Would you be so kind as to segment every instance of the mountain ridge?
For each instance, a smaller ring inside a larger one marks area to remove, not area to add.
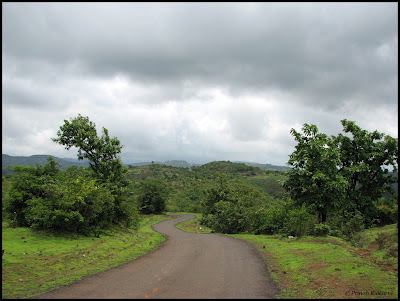
[[[30,165],[35,165],[37,164],[42,165],[46,164],[47,160],[49,156],[53,157],[61,166],[61,170],[73,165],[80,167],[88,167],[89,165],[88,160],[79,161],[79,160],[71,158],[62,158],[56,157],[52,155],[42,155],[20,156],[13,156],[5,154],[2,154],[2,175],[13,173],[11,168],[3,169],[7,166],[12,165],[21,165],[25,166]],[[207,164],[209,163],[200,164],[194,163],[190,163],[184,160],[168,160],[166,161],[159,161],[143,162],[139,162],[124,164],[126,166],[142,166],[154,164],[159,164],[169,166],[184,168],[190,168]],[[242,163],[253,167],[257,167],[263,170],[280,171],[285,172],[291,169],[290,167],[273,165],[271,164],[264,164],[252,162],[239,161],[235,161],[232,163]]]

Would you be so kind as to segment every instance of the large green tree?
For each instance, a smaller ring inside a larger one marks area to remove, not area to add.
[[[315,210],[318,215],[319,222],[325,222],[329,213],[340,207],[343,202],[347,183],[341,174],[337,173],[337,167],[340,161],[338,148],[333,139],[325,134],[318,132],[318,128],[314,125],[305,124],[302,128],[303,134],[299,133],[294,129],[290,130],[292,135],[298,143],[288,162],[293,168],[287,172],[288,179],[284,182],[284,187],[287,191],[294,202],[300,205],[305,204]]]
[[[392,184],[398,180],[390,174],[388,168],[392,165],[394,173],[397,171],[398,161],[398,139],[378,132],[379,131],[370,132],[363,130],[352,121],[344,119],[342,123],[345,133],[351,133],[352,137],[341,134],[329,137],[325,134],[318,132],[318,128],[314,125],[303,124],[303,134],[299,133],[292,129],[291,133],[298,143],[287,164],[294,166],[288,173],[288,178],[283,185],[295,203],[311,205],[317,211],[320,223],[326,221],[327,213],[340,211],[345,212],[361,213],[366,221],[372,220],[377,209],[377,201],[386,193],[393,193]]]
[[[78,148],[78,160],[88,159],[90,169],[99,182],[105,184],[110,190],[114,199],[114,222],[125,222],[131,219],[129,211],[132,211],[127,203],[126,189],[129,185],[130,181],[126,179],[127,168],[123,166],[123,164],[118,154],[121,153],[122,145],[117,137],[110,138],[109,134],[107,129],[103,127],[103,134],[99,137],[94,122],[90,121],[88,117],[79,115],[69,120],[64,120],[64,124],[60,128],[57,133],[58,138],[52,138],[53,141],[65,146],[68,151],[73,146]]]
[[[115,137],[110,138],[107,129],[103,127],[103,134],[99,138],[94,122],[90,121],[88,117],[84,117],[79,114],[77,117],[69,119],[70,121],[64,119],[64,123],[57,132],[57,138],[52,138],[53,141],[65,146],[68,151],[73,146],[78,148],[78,160],[88,159],[90,168],[96,174],[97,178],[104,182],[119,183],[124,182],[124,176],[127,170],[123,168],[123,164],[118,155],[123,147],[120,143],[119,139]]]
[[[347,181],[349,185],[347,191],[347,201],[348,210],[359,211],[364,215],[367,221],[372,220],[377,209],[375,205],[376,201],[386,194],[393,194],[394,190],[392,184],[398,181],[389,170],[390,166],[394,172],[397,172],[398,164],[398,139],[384,134],[377,131],[369,132],[360,128],[355,122],[344,119],[341,121],[343,128],[344,134],[339,134],[335,139],[340,151],[340,162],[338,171]],[[353,137],[349,137],[348,132]]]

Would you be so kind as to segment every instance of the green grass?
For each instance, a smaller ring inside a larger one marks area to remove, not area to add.
[[[2,262],[2,298],[29,298],[72,283],[85,277],[130,261],[155,249],[166,238],[151,229],[151,225],[171,217],[164,215],[152,215],[150,216],[143,216],[138,230],[115,228],[108,230],[99,238],[90,237],[74,234],[53,234],[21,227],[9,228],[3,221],[2,238],[2,247],[5,251],[4,258]]]
[[[171,212],[171,214],[189,214],[194,215],[197,217],[194,219],[190,220],[183,222],[182,222],[176,225],[177,228],[187,232],[200,233],[211,233],[212,231],[213,230],[200,224],[201,213],[195,213],[175,212]]]
[[[397,259],[390,265],[391,269],[385,263],[379,262],[373,257],[374,252],[372,246],[376,245],[376,239],[379,233],[388,233],[388,237],[398,236],[394,224],[384,227],[366,230],[363,234],[366,249],[352,247],[349,243],[339,238],[330,236],[324,237],[314,237],[310,236],[292,239],[276,235],[260,235],[240,234],[228,235],[251,242],[259,250],[268,266],[270,274],[277,283],[281,291],[275,298],[293,299],[306,298],[304,299],[327,298],[337,299],[350,298],[388,298],[392,299],[398,297]],[[197,228],[201,214],[195,214],[197,218],[178,225],[181,229],[192,232],[199,232]]]
[[[282,293],[277,298],[349,298],[360,297],[359,293],[363,293],[362,298],[379,298],[383,296],[372,295],[371,291],[387,293],[386,298],[397,298],[398,292],[397,288],[398,280],[395,272],[383,270],[381,266],[359,255],[350,245],[338,238],[334,237],[319,238],[313,237],[305,237],[298,239],[292,239],[263,235],[245,235],[240,234],[232,236],[249,241],[254,244],[263,255],[269,266],[271,274],[280,285]]]

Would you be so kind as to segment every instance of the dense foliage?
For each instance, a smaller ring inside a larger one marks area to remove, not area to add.
[[[166,192],[165,187],[162,182],[155,180],[149,180],[145,181],[141,181],[136,184],[138,193],[137,197],[138,205],[142,213],[147,214],[158,214],[162,213],[165,209],[166,205]]]
[[[17,166],[13,168],[17,175],[10,178],[11,186],[8,195],[5,200],[6,210],[14,224],[20,226],[28,226],[36,228],[77,232],[86,234],[95,233],[119,219],[118,206],[115,206],[115,198],[107,185],[97,182],[96,178],[91,177],[89,171],[86,169],[73,166],[61,171],[52,157],[49,157],[47,163],[43,166]],[[126,205],[125,212],[129,212],[129,218],[124,219],[126,224],[134,225],[137,221],[137,214],[135,214],[135,207]]]
[[[51,140],[65,146],[68,151],[73,146],[78,147],[78,160],[88,159],[90,168],[95,174],[97,178],[101,179],[104,182],[108,182],[117,183],[124,182],[124,173],[126,172],[118,155],[121,152],[122,146],[116,137],[112,138],[109,137],[107,129],[103,127],[103,133],[101,137],[98,137],[94,122],[90,121],[88,117],[84,117],[79,114],[76,118],[71,118],[70,121],[64,119],[64,125],[62,125],[57,133],[58,138],[54,138]]]
[[[26,166],[14,166],[15,176],[10,177],[12,184],[6,200],[5,210],[15,225],[46,229],[98,234],[101,229],[117,223],[127,226],[133,226],[137,225],[139,217],[137,209],[133,201],[130,201],[130,194],[128,189],[129,181],[125,178],[126,171],[118,155],[121,151],[122,146],[117,138],[110,138],[107,129],[103,128],[103,135],[98,138],[94,122],[89,121],[88,117],[78,116],[70,121],[64,120],[64,124],[57,133],[58,137],[51,140],[66,146],[67,150],[73,146],[78,147],[78,160],[89,159],[89,169],[70,167],[62,172],[53,157],[49,157],[46,165]]]
[[[397,181],[396,173],[398,166],[398,139],[375,131],[371,133],[358,127],[354,122],[344,119],[342,122],[344,134],[351,133],[352,137],[341,134],[331,137],[319,132],[315,125],[304,124],[301,134],[292,129],[291,133],[298,143],[288,162],[293,168],[287,173],[288,177],[284,184],[284,186],[295,203],[308,205],[318,216],[319,222],[323,223],[329,221],[334,228],[340,229],[347,228],[349,220],[358,219],[357,223],[367,227],[388,222],[384,216],[386,208],[390,210],[397,210],[397,198],[394,194],[393,184]],[[393,172],[389,173],[388,167],[393,167]],[[398,221],[392,219],[391,222]]]

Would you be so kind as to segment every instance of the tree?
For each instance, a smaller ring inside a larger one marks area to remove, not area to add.
[[[65,146],[67,150],[74,146],[78,148],[78,160],[89,159],[89,167],[99,181],[107,186],[114,198],[114,222],[126,222],[130,219],[129,212],[133,212],[131,206],[127,204],[125,200],[124,189],[128,186],[130,181],[126,179],[127,168],[123,166],[123,163],[118,155],[123,147],[117,137],[110,138],[107,129],[103,127],[103,134],[99,137],[96,130],[95,123],[90,121],[88,117],[84,117],[79,114],[76,118],[71,118],[70,121],[64,119],[64,125],[61,126],[57,133],[58,138],[52,138],[53,141]]]
[[[392,166],[395,173],[398,167],[398,139],[384,134],[377,131],[371,132],[363,130],[353,122],[345,119],[341,121],[343,128],[343,132],[353,134],[351,138],[340,133],[335,139],[340,151],[340,162],[338,172],[346,179],[349,184],[347,191],[347,196],[349,207],[348,209],[353,211],[358,210],[363,214],[367,222],[372,221],[378,210],[374,204],[386,193],[393,194],[394,190],[392,184],[397,182],[397,178],[390,174],[388,167]]]
[[[84,117],[79,114],[76,118],[70,119],[70,121],[64,119],[64,125],[61,126],[57,133],[58,138],[52,138],[53,141],[65,146],[68,151],[73,146],[78,147],[78,160],[88,159],[90,168],[102,182],[106,182],[119,183],[124,182],[124,175],[126,171],[118,155],[123,147],[120,142],[116,137],[110,138],[107,129],[103,127],[103,133],[101,137],[98,137],[95,125],[88,117]]]
[[[324,223],[329,213],[340,207],[344,200],[347,183],[343,176],[337,172],[337,167],[340,162],[339,151],[335,140],[322,133],[318,133],[318,128],[314,125],[308,125],[307,123],[302,127],[303,135],[292,129],[291,133],[298,143],[288,162],[288,164],[294,167],[286,173],[288,177],[283,186],[287,191],[294,202],[300,205],[305,204],[312,207],[318,213],[318,221]]]
[[[329,212],[338,212],[339,208],[342,214],[360,214],[370,227],[373,222],[373,218],[379,215],[378,201],[386,193],[393,193],[392,184],[398,180],[389,173],[388,167],[393,166],[393,172],[397,172],[398,160],[398,139],[383,134],[376,131],[371,133],[358,127],[354,121],[341,120],[345,132],[353,135],[352,139],[346,135],[340,134],[336,137],[318,133],[318,128],[314,125],[304,124],[303,128],[304,136],[292,129],[291,133],[298,143],[288,162],[294,168],[287,173],[288,177],[284,184],[286,190],[296,203],[311,205],[318,212],[319,222],[325,222]]]

